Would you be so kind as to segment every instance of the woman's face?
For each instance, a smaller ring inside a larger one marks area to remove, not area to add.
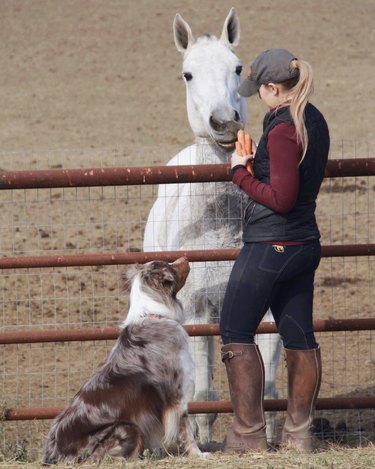
[[[276,84],[271,83],[266,85],[262,84],[259,89],[258,93],[261,100],[271,109],[277,107],[280,103],[280,93],[279,89]]]

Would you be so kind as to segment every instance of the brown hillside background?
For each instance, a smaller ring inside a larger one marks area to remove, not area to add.
[[[2,151],[103,147],[133,143],[151,145],[168,143],[187,144],[193,140],[184,109],[184,87],[180,74],[180,57],[173,44],[172,24],[175,13],[180,12],[197,34],[210,32],[219,36],[226,16],[231,6],[237,7],[241,23],[241,42],[237,50],[246,68],[257,54],[270,47],[284,47],[313,64],[316,80],[314,102],[323,112],[329,123],[333,140],[368,139],[374,135],[374,106],[375,90],[373,83],[375,56],[375,29],[373,25],[375,2],[371,0],[352,1],[348,0],[288,0],[277,3],[267,0],[229,2],[220,0],[211,1],[137,0],[63,0],[1,0],[0,5],[1,91],[0,122],[0,138]],[[254,99],[249,104],[250,129],[255,136],[259,135],[263,107]]]

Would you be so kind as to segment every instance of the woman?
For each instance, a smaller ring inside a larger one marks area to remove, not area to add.
[[[226,436],[224,451],[262,450],[267,448],[263,407],[264,371],[262,358],[254,341],[255,332],[267,309],[271,309],[285,349],[288,379],[288,399],[287,414],[282,436],[282,445],[304,451],[312,451],[312,437],[309,429],[321,379],[321,365],[320,350],[314,336],[312,315],[314,276],[321,257],[320,235],[315,216],[316,200],[324,174],[329,150],[329,132],[324,116],[308,101],[313,89],[312,70],[309,64],[283,49],[270,49],[259,55],[251,65],[248,76],[241,84],[238,91],[243,96],[248,97],[257,94],[269,109],[263,121],[263,132],[254,159],[242,135],[231,158],[232,181],[249,197],[244,211],[243,230],[243,246],[231,272],[222,309],[220,328],[223,344],[222,359],[226,366],[230,393],[234,411],[234,421]]]

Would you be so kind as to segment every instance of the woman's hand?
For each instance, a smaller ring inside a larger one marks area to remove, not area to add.
[[[247,162],[251,156],[252,155],[245,155],[241,147],[237,141],[236,144],[236,150],[232,153],[231,162],[231,168],[232,168],[237,165],[239,165],[246,166]]]
[[[231,163],[231,168],[237,165],[241,165],[246,167],[249,172],[254,176],[253,169],[253,161],[254,157],[252,151],[252,140],[249,134],[245,134],[244,130],[238,130],[237,139],[238,139],[235,145],[237,150],[232,154]]]

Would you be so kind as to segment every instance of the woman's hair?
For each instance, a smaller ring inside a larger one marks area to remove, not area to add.
[[[280,83],[285,89],[289,90],[290,96],[290,112],[296,129],[297,141],[302,147],[302,155],[301,162],[306,154],[308,143],[308,137],[306,127],[304,121],[304,110],[309,99],[313,92],[313,73],[311,65],[307,62],[303,60],[293,59],[290,65],[291,69],[298,69],[298,74],[294,77],[284,82]]]

